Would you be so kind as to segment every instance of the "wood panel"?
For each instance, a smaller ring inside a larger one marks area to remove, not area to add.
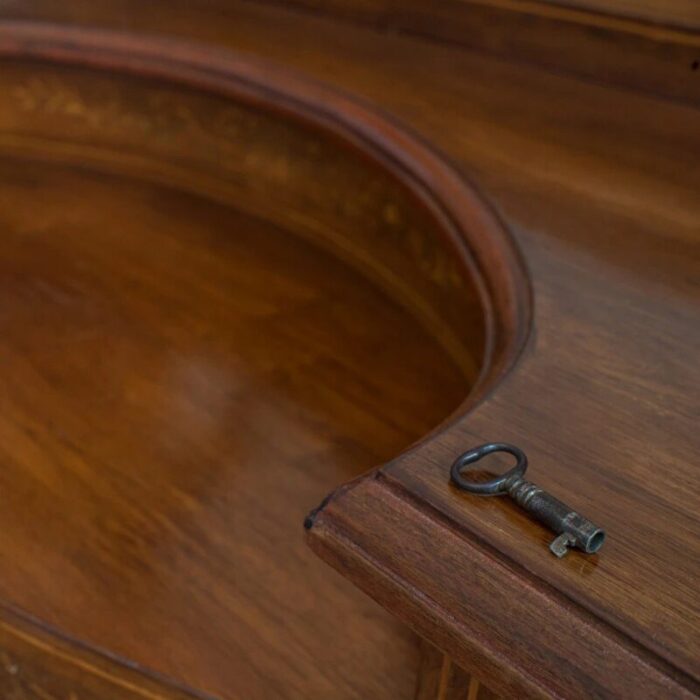
[[[12,506],[4,512],[7,554],[20,563],[0,584],[1,594],[77,639],[201,691],[224,697],[405,697],[414,686],[414,637],[336,579],[300,550],[302,513],[332,485],[391,456],[431,428],[457,406],[487,361],[494,377],[508,366],[519,343],[497,341],[516,310],[528,306],[511,292],[524,282],[514,252],[497,219],[440,159],[394,125],[329,90],[293,78],[268,77],[266,64],[133,39],[12,25],[1,29],[3,100],[0,109],[7,312],[5,322],[6,383],[5,476]],[[485,280],[478,273],[490,258],[515,261]],[[376,384],[368,373],[376,354],[387,362]],[[436,181],[453,195],[453,204],[432,195]],[[333,625],[338,617],[357,616],[358,625]],[[37,513],[48,529],[35,531]],[[391,656],[375,653],[390,644]]]
[[[549,78],[528,83],[525,70],[491,70],[475,59],[447,66],[447,52],[424,72],[417,65],[414,74],[452,75],[444,80],[459,90],[460,76],[469,75],[469,91],[436,103],[432,87],[412,101],[406,88],[396,87],[394,99],[380,95],[457,156],[496,200],[522,246],[535,286],[535,331],[518,369],[493,396],[461,424],[425,449],[400,460],[384,472],[400,488],[521,566],[524,577],[534,573],[544,587],[553,585],[565,598],[607,625],[612,637],[631,640],[623,656],[642,646],[681,688],[657,687],[658,698],[698,689],[698,563],[697,472],[695,468],[698,380],[692,359],[698,355],[698,164],[699,112],[652,99]],[[453,492],[448,485],[448,466],[463,449],[491,440],[504,440],[522,446],[531,458],[532,479],[607,528],[609,539],[599,556],[588,559],[576,554],[556,563],[545,547],[550,535],[507,502],[480,499]],[[590,686],[603,697],[614,678],[634,679],[634,663],[625,671],[619,668]],[[562,685],[554,667],[536,671],[547,692]],[[465,589],[447,615],[451,619],[464,616]],[[589,680],[577,688],[567,687],[567,697],[590,697]],[[582,664],[584,652],[574,643],[567,663]],[[604,653],[590,648],[587,664],[602,664]],[[473,110],[467,105],[477,92],[485,98]],[[486,87],[486,80],[501,86],[506,78],[509,90]],[[523,674],[542,668],[523,662]],[[534,629],[527,645],[540,645]],[[434,111],[420,108],[423,100],[432,102]],[[548,87],[542,98],[534,83]],[[465,549],[465,570],[473,564]],[[443,638],[443,650],[457,642]],[[418,621],[421,614],[414,610],[407,616]],[[496,671],[487,681],[499,682]]]
[[[375,122],[373,114],[319,86],[309,88],[283,73],[274,85],[264,73],[267,68],[221,54],[188,64],[188,52],[170,43],[142,55],[140,66],[135,65],[139,42],[123,38],[107,60],[107,70],[89,70],[79,64],[105,66],[103,43],[110,37],[100,35],[71,50],[61,44],[63,32],[12,24],[2,33],[6,42],[2,50],[52,60],[59,64],[9,60],[3,67],[0,84],[7,98],[0,107],[0,147],[7,153],[27,154],[129,174],[135,171],[145,177],[206,195],[287,228],[342,257],[404,304],[437,338],[472,381],[481,370],[486,350],[512,315],[505,297],[515,297],[512,287],[524,285],[522,270],[512,275],[504,265],[504,279],[481,276],[476,268],[490,255],[508,255],[512,248],[495,219],[441,161],[400,135],[391,123]],[[461,238],[424,180],[438,177],[453,189],[461,217],[470,217],[471,232]],[[211,79],[211,64],[218,63],[225,79]],[[188,89],[181,84],[187,71],[193,72]],[[323,107],[304,106],[304,96]],[[400,137],[394,142],[384,134],[387,129]],[[274,194],[278,206],[271,208],[268,199]],[[325,113],[336,103],[332,121]],[[494,362],[507,364],[506,352]],[[211,94],[191,87],[210,87]],[[505,299],[492,306],[490,297]],[[491,236],[481,235],[481,227],[491,231]],[[420,164],[425,173],[411,171]],[[145,75],[135,80],[133,70]],[[296,95],[285,96],[296,85]],[[171,78],[171,84],[153,78]]]
[[[359,487],[342,492],[312,530],[318,548],[346,574],[494,687],[519,698],[555,692],[572,696],[684,697],[698,692],[693,629],[697,518],[693,510],[697,482],[694,471],[697,377],[688,373],[688,357],[697,356],[697,307],[698,165],[693,155],[700,150],[697,110],[691,106],[603,86],[456,49],[270,9],[238,6],[230,21],[176,8],[168,15],[144,13],[132,26],[194,36],[262,55],[358,93],[392,111],[445,151],[464,174],[477,180],[517,238],[534,279],[535,329],[520,366],[451,439],[434,443],[423,459],[417,451],[390,468],[371,517],[379,519],[393,496],[401,502],[396,519],[363,533],[357,523],[350,538],[339,538],[344,510],[367,496]],[[505,438],[524,447],[531,456],[532,477],[607,527],[610,539],[596,560],[573,555],[557,563],[544,546],[550,535],[502,501],[478,501],[448,490],[447,467],[457,453],[477,441]],[[388,556],[379,562],[383,537],[419,522],[435,535],[421,548],[398,545],[392,556],[406,556],[406,566]],[[444,575],[455,587],[441,593],[434,579],[409,580],[426,569],[427,554],[449,554],[455,563]],[[502,583],[511,583],[515,607],[501,625],[479,608],[481,600],[496,600]],[[544,654],[542,645],[568,638],[572,654],[562,654],[562,645]],[[663,477],[682,474],[683,490],[668,490]],[[517,655],[506,643],[515,636],[528,656]],[[435,606],[424,590],[450,597]],[[581,648],[582,637],[602,642]],[[572,318],[583,313],[586,321],[577,325]],[[628,507],[639,496],[640,510]]]
[[[691,0],[611,0],[607,2],[600,0],[555,0],[550,4],[585,10],[590,10],[604,14],[628,17],[661,25],[696,29],[700,28],[700,9],[697,4]]]
[[[50,19],[75,23],[147,29],[157,33],[174,31],[189,38],[204,32],[217,43],[231,36],[231,26],[239,22],[242,15],[269,7],[273,17],[291,9],[351,27],[358,24],[378,33],[387,40],[397,33],[535,65],[552,72],[574,74],[588,80],[632,88],[698,104],[700,100],[700,17],[694,0],[663,2],[656,0],[619,0],[614,3],[590,1],[556,3],[552,2],[509,0],[384,0],[240,0],[225,3],[214,0],[199,3],[151,1],[147,7],[134,0],[120,0],[107,3],[83,2],[66,3],[55,0],[17,0],[3,5],[0,16],[23,19]],[[299,19],[292,15],[286,27],[293,27]]]
[[[306,510],[329,489],[406,446],[458,404],[466,385],[459,370],[407,314],[349,268],[283,230],[250,219],[232,209],[161,187],[40,162],[4,159],[0,167],[3,246],[0,274],[3,293],[2,377],[0,550],[12,566],[2,568],[0,594],[68,635],[220,698],[407,697],[412,692],[416,662],[415,642],[411,634],[305,550],[301,526]],[[375,382],[366,369],[381,363]]]
[[[507,698],[601,698],[642,697],[656,700],[696,698],[698,690],[694,680],[634,641],[605,624],[600,618],[572,603],[562,591],[531,574],[467,529],[445,517],[380,471],[338,491],[316,515],[308,536],[310,545],[322,557],[477,678],[489,689]],[[518,523],[517,533],[524,545],[534,540],[550,561],[559,563],[545,546],[546,536],[535,538],[536,525]],[[568,562],[587,575],[596,562],[581,561],[581,555],[570,554]],[[517,516],[507,505],[496,502],[513,521]]]

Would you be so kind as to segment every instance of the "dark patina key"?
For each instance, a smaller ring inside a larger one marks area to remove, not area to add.
[[[451,470],[451,482],[461,489],[481,496],[508,495],[522,507],[555,532],[558,536],[550,543],[550,550],[558,557],[563,557],[567,552],[569,547],[575,547],[587,553],[596,553],[601,547],[605,539],[604,531],[560,501],[523,477],[528,465],[527,457],[518,447],[504,443],[489,443],[472,449],[461,455],[453,464]],[[504,452],[513,455],[517,461],[515,466],[503,475],[484,483],[465,479],[463,472],[484,457],[495,452]]]

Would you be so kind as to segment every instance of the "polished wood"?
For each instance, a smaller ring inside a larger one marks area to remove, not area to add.
[[[692,105],[598,85],[461,50],[270,9],[237,6],[235,23],[175,9],[171,15],[135,18],[130,26],[190,35],[260,55],[351,90],[393,112],[448,154],[463,174],[477,181],[517,239],[533,283],[534,328],[518,364],[483,404],[444,432],[374,476],[341,491],[316,519],[309,542],[333,564],[495,690],[512,697],[686,697],[697,693],[697,482],[694,469],[697,379],[692,361],[698,351],[697,258],[699,114]],[[595,559],[573,553],[559,563],[544,548],[550,534],[504,501],[474,499],[451,491],[447,484],[448,465],[460,450],[485,439],[508,439],[529,451],[533,479],[607,527],[609,540]],[[667,487],[666,479],[680,476],[683,488]],[[477,357],[463,341],[464,356]]]
[[[480,59],[446,50],[433,58],[420,100],[434,108],[421,111],[406,80],[381,93],[358,68],[355,84],[399,111],[465,165],[497,201],[523,249],[534,285],[535,322],[531,339],[517,367],[492,397],[434,440],[382,470],[383,478],[339,494],[311,542],[331,560],[342,551],[341,569],[471,670],[478,670],[495,691],[589,698],[590,693],[635,696],[652,697],[681,697],[698,692],[699,625],[697,602],[698,560],[697,474],[693,455],[697,453],[698,247],[698,147],[700,115],[692,108],[644,96],[624,94],[518,68],[489,65]],[[529,454],[533,480],[608,529],[608,541],[598,557],[573,554],[559,563],[545,548],[551,534],[505,501],[473,498],[453,491],[448,484],[449,465],[462,450],[492,439],[520,444]],[[402,536],[391,544],[379,522],[361,519],[358,501],[379,490],[382,504],[395,493],[406,509],[392,518],[391,532],[400,521]],[[469,75],[469,98],[443,92],[449,82],[457,89],[456,75]],[[410,524],[426,549],[402,548]],[[440,543],[440,551],[429,574],[422,551],[432,551]],[[415,54],[413,88],[428,57]],[[506,628],[519,642],[515,651],[498,631]],[[428,538],[425,515],[440,514]],[[473,575],[478,554],[485,556],[480,576]],[[331,546],[325,539],[336,531],[344,536]],[[347,559],[350,550],[373,564]],[[590,643],[594,630],[601,633],[599,645]],[[511,599],[495,595],[500,589],[511,591]],[[405,590],[417,593],[414,602],[406,601]],[[483,100],[471,109],[475,92]],[[511,680],[502,671],[507,658]]]
[[[292,9],[279,42],[294,54],[295,42],[289,42],[289,31],[294,32],[301,13],[349,25],[360,25],[382,34],[385,42],[399,34],[535,65],[547,71],[572,74],[591,80],[700,103],[700,35],[700,7],[695,0],[560,0],[442,0],[436,3],[429,0],[234,0],[230,2],[191,3],[186,0],[151,0],[147,6],[137,0],[112,0],[108,3],[49,0],[23,0],[2,7],[2,15],[18,19],[51,19],[74,24],[136,27],[158,33],[165,31],[188,37],[203,36],[214,42],[238,41],[236,26],[246,14],[269,11],[272,20]]]
[[[71,161],[88,163],[97,143],[79,118],[78,128],[93,150],[32,136],[42,121],[31,122],[32,109],[46,96],[36,85],[54,87],[50,125],[61,128],[59,74],[49,71],[42,81],[26,83],[24,67],[3,71],[23,89],[8,90],[24,118],[10,127],[10,103],[4,104],[6,154],[0,169],[0,203],[3,214],[3,415],[1,423],[5,504],[0,528],[5,557],[13,562],[0,581],[2,596],[75,638],[218,697],[407,697],[415,683],[415,642],[411,635],[314,558],[304,547],[300,526],[307,509],[334,485],[393,455],[428,430],[457,405],[469,383],[461,368],[405,310],[352,268],[285,229],[246,216],[230,206],[141,179],[103,175],[74,166]],[[66,110],[79,115],[74,88]],[[113,121],[98,127],[116,139]],[[130,133],[137,121],[123,119]]]
[[[581,10],[599,12],[604,14],[627,17],[660,25],[667,25],[690,29],[700,29],[700,9],[697,4],[691,0],[666,0],[662,2],[658,0],[609,0],[605,2],[601,0],[554,0],[548,4],[570,7]]]
[[[512,557],[506,557],[450,521],[434,518],[435,511],[378,475],[337,494],[316,518],[309,542],[317,553],[445,652],[457,663],[482,680],[488,688],[505,697],[549,698],[553,697],[587,698],[593,691],[602,697],[686,698],[697,697],[691,681],[649,653],[561,594],[545,581],[523,570]],[[509,517],[524,543],[536,542],[543,553],[559,564],[546,547],[546,536],[529,522],[517,523],[517,513],[508,512],[504,503],[504,520]],[[589,575],[594,563],[579,560],[582,555],[569,554],[567,563]],[[424,552],[435,553],[429,560]]]
[[[0,607],[0,696],[7,700],[156,700],[206,700],[202,694],[192,693],[161,677],[155,676],[146,671],[115,662],[104,655],[63,637],[58,630],[50,629],[9,608]]]

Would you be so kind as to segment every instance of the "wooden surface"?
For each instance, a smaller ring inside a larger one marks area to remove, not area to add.
[[[104,655],[65,638],[58,630],[48,628],[4,606],[0,610],[0,695],[7,700],[212,700],[202,694],[190,692],[163,678],[143,670],[119,664]]]
[[[621,86],[700,104],[700,35],[700,7],[695,0],[564,0],[555,3],[544,0],[377,0],[239,0],[235,2],[174,0],[151,0],[147,5],[137,0],[113,0],[98,2],[47,0],[5,0],[1,15],[19,19],[53,19],[74,24],[146,29],[156,33],[174,33],[188,38],[197,36],[218,42],[239,42],[237,27],[249,14],[272,17],[270,32],[285,14],[280,26],[285,29],[279,41],[291,54],[308,53],[309,48],[289,41],[289,31],[295,32],[304,15],[331,20],[341,37],[358,25],[382,34],[385,40],[397,34],[433,43],[469,49],[511,61],[533,64],[548,72],[571,74],[600,83]],[[255,45],[257,33],[241,41]],[[345,78],[339,75],[333,81],[343,85]]]
[[[415,638],[316,561],[304,547],[300,526],[309,507],[334,486],[398,452],[451,413],[485,366],[495,378],[504,371],[521,337],[500,338],[528,305],[512,295],[523,283],[522,270],[498,221],[454,172],[420,143],[371,112],[320,86],[269,74],[267,65],[150,41],[14,25],[0,28],[2,195],[7,238],[4,252],[6,377],[3,475],[11,506],[3,513],[7,553],[18,565],[0,583],[1,597],[83,644],[108,651],[117,678],[120,660],[216,697],[406,697],[415,687]],[[507,261],[500,279],[479,275],[491,256]],[[430,182],[452,193],[453,204],[433,196]],[[57,680],[46,692],[63,692]],[[499,352],[483,353],[498,340]]]
[[[411,78],[399,79],[398,60],[392,75],[396,82],[389,95],[357,67],[355,84],[401,113],[462,162],[496,201],[523,249],[535,289],[534,333],[517,369],[499,389],[460,424],[382,471],[387,481],[431,513],[438,512],[468,537],[487,544],[549,594],[551,585],[563,614],[552,630],[560,635],[572,609],[603,628],[619,647],[614,664],[606,667],[603,647],[586,648],[575,636],[567,648],[566,674],[561,672],[560,659],[544,652],[538,613],[524,625],[517,655],[502,638],[488,608],[480,623],[465,617],[471,588],[461,580],[474,565],[465,543],[454,546],[464,559],[443,569],[437,556],[431,580],[437,588],[454,574],[454,599],[444,607],[445,619],[469,620],[461,634],[475,636],[494,659],[511,658],[522,684],[534,678],[533,694],[540,688],[574,697],[629,691],[629,685],[612,689],[612,680],[641,681],[640,694],[666,674],[672,685],[656,685],[656,697],[680,696],[686,687],[697,693],[698,625],[697,410],[698,382],[698,160],[700,115],[694,109],[650,97],[622,94],[450,51],[413,54]],[[453,492],[447,484],[449,464],[462,450],[492,439],[519,444],[530,456],[532,479],[608,529],[608,542],[599,556],[588,558],[574,554],[559,563],[544,546],[550,535],[506,502],[473,498]],[[419,568],[424,556],[412,549],[416,556],[388,583],[387,604],[425,631],[420,614],[399,598],[397,587],[410,585],[425,594]],[[372,562],[387,555],[368,531],[364,545]],[[329,529],[341,513],[346,492],[328,512]],[[648,677],[631,661],[638,652],[644,657]],[[421,97],[416,97],[415,80],[423,74]],[[570,670],[585,661],[582,679]],[[495,672],[489,680],[507,686]]]
[[[694,0],[609,0],[605,2],[601,0],[554,0],[551,4],[583,10],[588,10],[604,14],[628,17],[642,20],[661,25],[673,25],[684,28],[695,29],[700,28],[700,8]]]
[[[0,545],[6,562],[0,581],[1,596],[76,639],[223,698],[408,697],[413,687],[416,660],[414,639],[376,605],[330,571],[303,546],[301,523],[307,510],[330,489],[398,451],[431,427],[458,402],[466,384],[457,368],[409,316],[346,267],[281,230],[237,214],[235,210],[147,183],[4,158],[0,166],[2,225],[2,417],[0,421],[3,506],[0,512]]]
[[[237,4],[234,23],[176,9],[171,14],[119,20],[133,27],[184,34],[265,56],[368,98],[397,115],[442,149],[490,198],[520,244],[533,282],[535,311],[532,337],[517,367],[491,397],[460,423],[383,470],[381,478],[365,480],[339,494],[316,520],[311,543],[341,570],[495,689],[514,697],[557,695],[568,697],[682,697],[698,693],[697,580],[698,546],[696,440],[698,380],[698,207],[700,115],[690,104],[598,85],[466,51],[278,11]],[[487,439],[509,440],[529,452],[532,479],[606,527],[609,539],[597,558],[574,554],[559,562],[544,547],[550,535],[502,500],[480,500],[452,492],[447,484],[448,466],[459,451]],[[425,570],[429,552],[436,568]]]

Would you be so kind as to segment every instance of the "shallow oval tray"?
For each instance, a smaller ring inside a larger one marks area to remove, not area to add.
[[[52,697],[152,697],[146,693],[207,693],[230,698],[408,697],[416,661],[413,637],[303,548],[302,516],[333,487],[394,456],[485,394],[511,365],[527,333],[529,292],[517,254],[496,218],[464,180],[417,138],[356,101],[277,68],[231,54],[144,38],[23,24],[0,25],[0,208],[3,226],[1,336],[2,558],[13,563],[0,573],[0,595],[6,604],[0,636],[4,667],[0,681],[4,694],[30,692],[33,683]],[[25,614],[51,629],[42,631]]]

